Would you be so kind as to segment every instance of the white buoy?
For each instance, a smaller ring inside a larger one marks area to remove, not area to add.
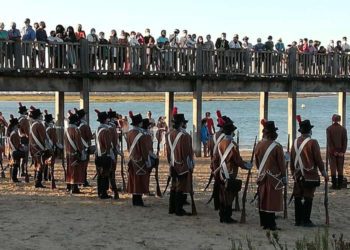
[[[306,105],[305,104],[301,104],[301,108],[304,109],[305,109]]]

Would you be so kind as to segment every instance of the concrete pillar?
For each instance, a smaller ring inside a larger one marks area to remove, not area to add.
[[[85,78],[83,79],[82,88],[80,92],[80,106],[79,104],[80,109],[84,109],[86,113],[86,120],[89,125],[89,110],[90,112],[89,105],[89,79]]]
[[[288,133],[290,136],[290,144],[291,146],[296,137],[296,109],[297,95],[296,91],[292,91],[288,92]]]
[[[341,126],[342,124],[345,128],[346,126],[346,92],[339,92],[338,95],[338,113],[341,117]]]
[[[195,83],[193,95],[193,149],[196,156],[199,157],[201,156],[201,134],[200,136],[201,129],[202,109],[202,82],[198,79]]]
[[[166,122],[169,128],[169,130],[172,126],[172,121],[171,123],[172,117],[172,112],[174,105],[174,92],[165,92],[165,110]]]
[[[60,129],[56,132],[58,132],[58,137],[61,143],[63,140],[63,136],[64,118],[64,92],[57,92],[59,91],[55,92],[55,114],[56,126]]]
[[[267,92],[260,92],[260,104],[259,113],[260,111],[259,118],[260,116],[259,125],[259,137],[261,140],[262,136],[262,132],[263,126],[262,126],[260,121],[263,119],[269,120],[268,119],[268,105],[269,93]]]

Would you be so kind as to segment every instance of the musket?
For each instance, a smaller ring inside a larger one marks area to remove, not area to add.
[[[52,156],[50,164],[51,164],[50,171],[51,169],[50,173],[51,171],[51,189],[56,189],[56,185],[54,175],[54,164],[51,163],[54,161],[52,158],[55,157],[55,149],[53,152],[53,156]]]
[[[237,192],[234,198],[235,200],[235,206],[234,211],[240,211],[239,198],[239,192]],[[239,144],[240,142],[239,131],[237,131],[237,142],[236,140],[237,145],[237,149],[239,152]]]
[[[284,219],[286,219],[288,218],[288,214],[287,210],[288,206],[287,202],[288,190],[288,173],[289,161],[287,161],[286,164],[286,175],[287,183],[284,187]],[[289,155],[290,145],[290,134],[288,134],[287,147],[287,152]]]
[[[240,223],[245,223],[246,221],[246,209],[245,207],[247,198],[247,194],[250,177],[251,173],[251,169],[249,169],[248,174],[246,180],[245,186],[242,198],[242,209]],[[254,157],[256,145],[257,143],[257,137],[256,135],[251,158],[250,163],[253,164]]]
[[[325,194],[324,201],[325,211],[326,221],[326,225],[329,225],[329,219],[328,202],[328,181],[329,180],[325,179]],[[326,174],[328,174],[329,155],[328,148],[328,141],[326,141]]]
[[[191,176],[191,190],[190,195],[191,199],[192,215],[195,216],[197,215],[197,211],[194,199],[194,195],[193,184],[193,176]]]
[[[288,205],[289,206],[292,202],[294,198],[294,192],[293,192],[289,200]]]
[[[209,187],[214,176],[213,172],[211,172],[208,182],[204,190],[205,191],[206,191],[208,187]]]
[[[0,163],[1,167],[1,178],[5,178],[6,177],[5,174],[5,169],[3,168],[3,164],[1,159]]]
[[[123,192],[126,192],[126,185],[124,173],[124,160],[123,145],[123,138],[121,141],[121,153],[122,151],[121,156],[121,172],[122,182],[123,188]],[[123,131],[122,134],[123,136]]]
[[[159,161],[155,168],[155,172],[156,188],[156,192],[158,197],[162,197],[162,194],[160,189],[159,180]],[[160,146],[160,141],[158,137],[157,142],[158,140],[157,147],[157,156],[159,160]]]
[[[166,186],[163,192],[163,196],[165,194],[168,187],[170,183],[171,179],[170,173],[169,176],[168,175]]]
[[[66,176],[67,172],[66,174],[65,161],[64,150],[62,150],[62,166],[64,173],[64,181],[66,181]]]

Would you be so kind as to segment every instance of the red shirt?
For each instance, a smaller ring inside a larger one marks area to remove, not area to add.
[[[214,128],[215,130],[214,126],[214,123],[212,118],[207,118],[207,127],[210,135],[213,135],[214,133]]]

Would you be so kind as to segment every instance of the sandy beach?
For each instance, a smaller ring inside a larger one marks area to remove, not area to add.
[[[65,192],[65,185],[62,180],[64,175],[59,161],[56,166],[56,184],[59,189],[53,190],[48,188],[41,190],[35,190],[32,177],[29,184],[24,183],[14,184],[9,181],[9,172],[6,170],[6,179],[0,179],[0,249],[204,249],[232,249],[232,240],[241,241],[246,250],[246,238],[251,239],[255,249],[274,249],[266,237],[266,232],[259,227],[258,213],[254,205],[248,202],[253,198],[256,188],[254,181],[249,187],[247,209],[247,223],[227,225],[220,223],[218,214],[213,208],[213,204],[205,205],[211,194],[211,190],[203,191],[209,177],[209,159],[201,158],[196,160],[196,164],[194,179],[195,197],[198,215],[189,217],[178,217],[168,214],[168,193],[162,198],[151,196],[145,197],[146,208],[132,207],[130,196],[126,194],[120,193],[121,199],[116,201],[112,200],[98,200],[96,192],[96,181],[91,181],[92,187],[80,189],[84,193],[77,195],[70,195]],[[311,229],[294,226],[294,205],[289,206],[288,219],[282,219],[283,214],[278,214],[277,225],[283,229],[279,231],[280,243],[287,243],[288,249],[294,249],[296,240],[306,237],[314,237],[314,233],[323,228],[325,219],[323,201],[324,184],[316,192],[312,214],[312,219],[319,227]],[[349,240],[350,230],[349,224],[350,220],[348,198],[350,193],[349,189],[339,191],[329,190],[329,202],[330,220],[329,233],[339,235],[343,233],[346,240]],[[167,165],[163,157],[160,166],[160,182],[162,192],[165,186],[167,177]],[[93,161],[89,168],[89,180],[95,175]],[[117,176],[118,187],[121,185],[120,166],[118,163]],[[240,178],[245,180],[247,171],[241,169]],[[154,176],[151,175],[151,191],[155,190]],[[243,158],[249,160],[250,152],[242,152]],[[233,218],[240,220],[240,212],[233,212]],[[349,176],[349,160],[346,160],[346,176]],[[289,197],[291,192],[292,182],[290,178],[289,187]],[[191,206],[185,206],[186,210],[190,211]],[[49,187],[51,183],[45,183]],[[253,175],[255,180],[256,171]]]

